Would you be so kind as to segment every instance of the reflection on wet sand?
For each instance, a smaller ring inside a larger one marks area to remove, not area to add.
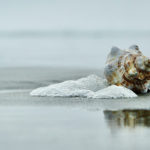
[[[137,126],[141,126],[150,127],[150,110],[130,110],[124,109],[126,110],[121,110],[115,111],[105,110],[104,113],[105,118],[108,124],[111,128],[120,127],[126,127],[135,128]]]

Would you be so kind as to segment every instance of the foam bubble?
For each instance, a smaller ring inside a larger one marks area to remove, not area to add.
[[[87,77],[76,80],[69,80],[61,83],[50,85],[46,87],[42,87],[34,90],[29,94],[32,96],[48,96],[57,97],[55,96],[62,97],[79,97],[96,98],[118,98],[131,97],[135,97],[137,96],[135,93],[128,89],[124,87],[119,87],[114,85],[107,87],[107,83],[105,79],[102,78],[95,75],[90,75]]]
[[[107,98],[105,99],[112,98],[130,98],[137,97],[137,95],[132,91],[122,86],[110,85],[112,86],[107,86],[109,87],[105,88],[93,93],[91,93],[87,96],[90,98]]]

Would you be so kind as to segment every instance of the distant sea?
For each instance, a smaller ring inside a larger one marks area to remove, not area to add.
[[[99,68],[103,68],[107,56],[112,46],[117,46],[123,49],[128,47],[133,44],[136,44],[140,46],[141,50],[145,55],[150,56],[149,46],[150,36],[150,31],[119,31],[115,31],[111,30],[107,31],[96,31],[94,30],[90,31],[71,30],[63,31],[0,31],[0,67],[15,67],[36,66],[65,67],[88,68],[93,68],[97,69]]]

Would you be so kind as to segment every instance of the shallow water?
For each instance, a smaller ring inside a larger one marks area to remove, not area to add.
[[[125,110],[113,111],[109,110],[105,111],[101,110],[88,110],[84,108],[77,108],[67,107],[57,106],[59,107],[40,106],[36,107],[32,106],[23,106],[19,107],[15,106],[13,107],[0,107],[0,112],[1,116],[0,121],[1,148],[4,149],[46,149],[51,149],[55,150],[62,149],[74,149],[72,150],[81,149],[89,150],[92,149],[132,149],[149,149],[150,119],[149,115],[150,111],[146,110]]]
[[[67,79],[77,79],[92,73],[93,72],[98,75],[103,74],[97,70],[85,70],[48,68],[15,68],[11,69],[5,68],[0,71],[1,76],[0,83],[0,124],[0,144],[2,149],[12,149],[16,150],[25,149],[49,150],[50,149],[57,150],[62,149],[67,150],[74,149],[72,150],[80,149],[84,150],[99,149],[105,150],[110,149],[122,150],[127,149],[131,150],[134,149],[149,149],[150,145],[149,143],[150,127],[150,100],[149,94],[141,95],[137,98],[129,99],[91,99],[81,98],[37,97],[31,97],[29,94],[32,89],[39,87],[39,83],[45,86],[51,83],[51,84],[63,81]],[[42,69],[42,74],[38,72]],[[63,76],[63,72],[68,75]],[[9,71],[9,77],[7,76]]]

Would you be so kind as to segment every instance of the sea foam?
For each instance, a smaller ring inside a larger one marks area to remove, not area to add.
[[[60,97],[78,97],[97,98],[126,98],[137,97],[137,95],[132,91],[124,87],[117,86],[113,85],[112,86],[108,86],[106,80],[102,78],[95,75],[90,75],[87,77],[76,80],[71,80],[65,81],[61,83],[55,84],[50,85],[46,87],[41,87],[34,90],[29,94],[32,96],[43,96]]]

